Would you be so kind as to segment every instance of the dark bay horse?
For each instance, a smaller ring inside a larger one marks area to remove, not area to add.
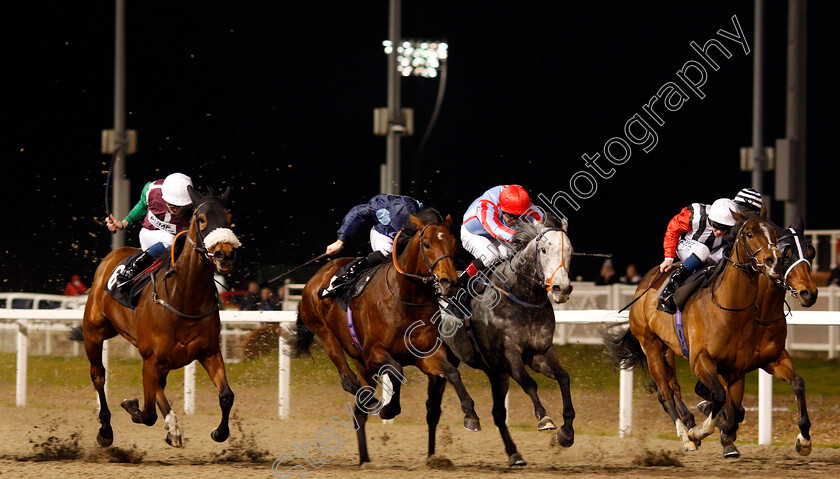
[[[568,448],[574,441],[573,422],[575,415],[570,392],[570,376],[561,365],[553,345],[555,326],[555,315],[550,301],[560,304],[567,301],[572,289],[568,272],[573,249],[566,232],[567,222],[563,222],[560,229],[520,220],[516,230],[515,241],[521,247],[511,259],[498,264],[493,271],[474,279],[468,287],[472,305],[471,332],[462,326],[452,335],[443,339],[451,351],[462,361],[474,368],[484,371],[490,381],[493,400],[492,415],[501,435],[511,467],[527,465],[512,440],[506,424],[505,398],[511,376],[520,385],[533,402],[538,430],[549,430],[557,428],[541,403],[537,393],[537,384],[526,369],[526,365],[535,371],[557,381],[562,394],[564,423],[557,433],[558,444]],[[476,282],[485,284],[485,288],[479,294],[473,286]],[[475,336],[475,345],[469,335]]]
[[[365,432],[365,424],[368,414],[378,412],[383,419],[392,418],[400,412],[399,397],[403,366],[413,365],[429,376],[429,392],[437,401],[427,402],[427,421],[429,425],[429,455],[434,453],[435,443],[434,434],[441,413],[440,401],[447,379],[454,386],[465,414],[464,425],[468,430],[480,430],[473,402],[463,385],[457,369],[450,361],[440,339],[436,319],[438,308],[435,289],[442,295],[449,296],[455,292],[457,276],[453,261],[457,242],[449,229],[452,220],[448,215],[444,222],[435,210],[426,209],[410,217],[414,233],[400,257],[396,258],[396,242],[392,262],[379,267],[362,294],[350,303],[354,331],[349,330],[347,314],[333,298],[320,299],[318,294],[340,267],[353,259],[339,258],[322,267],[304,286],[294,338],[290,343],[293,357],[307,354],[315,336],[338,369],[343,389],[356,396],[354,415],[359,427],[357,431],[360,464],[369,461]],[[393,396],[385,406],[378,402],[371,404],[372,395],[363,392],[375,388],[380,376],[388,374],[393,386]],[[350,368],[345,355],[349,356],[359,374],[358,378]],[[354,333],[359,346],[354,345]]]
[[[198,359],[218,389],[222,416],[221,424],[211,432],[211,437],[219,443],[229,437],[228,419],[234,396],[227,382],[224,363],[219,346],[220,323],[213,272],[226,273],[232,269],[238,240],[230,229],[231,219],[225,207],[229,196],[229,187],[221,197],[203,196],[189,187],[194,209],[184,248],[171,270],[164,268],[155,273],[153,279],[144,289],[135,310],[123,306],[106,293],[104,288],[116,266],[125,258],[139,250],[125,246],[108,254],[98,267],[85,310],[82,328],[85,349],[91,365],[91,377],[100,399],[99,417],[101,424],[97,439],[100,446],[107,447],[113,443],[113,431],[110,424],[111,415],[105,395],[105,370],[102,363],[102,342],[119,334],[139,349],[143,362],[142,375],[144,398],[142,411],[137,399],[123,401],[122,405],[131,415],[133,422],[152,426],[157,420],[155,404],[160,408],[168,431],[166,440],[171,446],[182,447],[182,439],[177,419],[164,393],[168,373]]]
[[[748,219],[739,213],[733,213],[738,221],[736,239],[722,272],[708,288],[698,291],[684,305],[682,317],[689,355],[683,354],[673,316],[657,310],[657,288],[667,277],[652,284],[658,275],[658,267],[646,273],[636,291],[644,295],[630,307],[629,329],[622,329],[625,323],[606,328],[603,332],[604,342],[615,360],[626,369],[645,359],[658,391],[659,401],[674,423],[684,450],[695,450],[702,439],[714,432],[717,416],[725,407],[724,420],[720,422],[721,440],[725,457],[736,457],[740,455],[734,444],[739,424],[743,419],[741,403],[744,391],[744,376],[753,363],[760,336],[759,324],[754,320],[759,291],[759,277],[763,275],[772,282],[780,278],[781,255],[776,244],[777,231],[766,219],[766,211],[762,211],[761,217]],[[700,427],[694,426],[694,418],[683,403],[673,364],[673,355],[679,355],[689,360],[691,371],[708,391],[712,406],[708,417]]]
[[[810,454],[812,447],[810,440],[810,422],[807,411],[804,380],[796,373],[790,356],[785,347],[788,329],[785,312],[785,296],[788,291],[796,298],[802,307],[811,307],[816,301],[818,294],[817,286],[811,275],[811,261],[814,256],[813,247],[807,244],[804,234],[804,225],[801,221],[796,227],[788,227],[777,240],[782,259],[780,271],[784,271],[781,277],[773,281],[762,275],[759,279],[759,291],[756,304],[759,309],[755,319],[758,324],[759,337],[753,360],[747,370],[751,371],[760,368],[791,385],[795,394],[799,415],[798,424],[800,431],[795,443],[795,449],[802,457]],[[699,382],[695,389],[700,396],[708,400],[698,405],[698,409],[708,412],[709,391]],[[745,414],[741,408],[739,415]]]

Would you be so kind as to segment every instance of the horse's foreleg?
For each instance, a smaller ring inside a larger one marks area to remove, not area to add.
[[[375,383],[380,385],[383,390],[384,397],[385,388],[389,387],[383,381],[383,377],[389,377],[390,385],[390,400],[380,409],[379,414],[382,419],[392,419],[401,413],[400,399],[400,390],[405,378],[402,365],[397,362],[382,346],[376,345],[363,352],[365,371],[375,371],[373,378],[366,378],[369,382],[371,386],[375,387]]]
[[[740,453],[734,444],[737,438],[737,430],[744,417],[744,409],[742,406],[742,401],[744,393],[744,376],[740,377],[728,382],[727,388],[726,415],[725,419],[720,425],[721,435],[720,433],[724,457],[739,457]]]
[[[211,380],[217,388],[219,392],[219,400],[222,416],[219,426],[211,432],[211,438],[217,442],[224,442],[229,436],[229,415],[234,399],[234,394],[228,384],[224,363],[221,352],[217,352],[209,357],[202,358],[200,362],[207,372]]]
[[[84,342],[85,350],[91,365],[90,370],[91,379],[99,397],[100,403],[99,419],[101,426],[96,439],[99,445],[103,447],[109,447],[113,442],[113,431],[110,423],[111,413],[108,406],[104,388],[106,377],[105,370],[102,360],[102,351],[103,347],[102,340],[95,340],[90,337],[94,335],[92,331],[87,331],[85,335]]]
[[[557,435],[558,443],[564,447],[570,447],[574,442],[574,432],[573,423],[575,416],[575,412],[572,402],[570,390],[570,378],[568,373],[561,365],[555,349],[551,345],[545,354],[540,355],[536,355],[532,361],[532,369],[541,373],[548,377],[557,381],[560,387],[563,404],[563,411],[564,423]],[[545,419],[551,420],[546,415]]]
[[[465,415],[464,426],[467,430],[474,431],[480,431],[480,421],[474,409],[474,402],[464,386],[459,372],[446,358],[446,354],[443,348],[439,348],[433,355],[423,358],[419,358],[415,364],[416,367],[426,374],[444,378],[452,384],[460,400],[461,408]]]
[[[705,351],[700,351],[691,363],[692,372],[709,392],[709,398],[712,402],[711,411],[707,418],[700,426],[696,426],[689,431],[689,438],[693,441],[699,441],[713,433],[715,428],[716,418],[726,402],[727,393],[718,376],[716,366]]]
[[[446,385],[446,380],[440,377],[428,375],[428,381],[426,407],[427,411],[426,418],[428,426],[428,456],[432,456],[435,452],[435,442],[436,428],[439,422],[442,411],[441,408],[442,399]]]
[[[765,366],[764,370],[783,380],[791,385],[796,399],[799,412],[799,419],[798,424],[800,432],[796,440],[795,447],[796,451],[802,456],[806,456],[810,454],[812,449],[811,438],[809,433],[811,425],[807,410],[805,394],[805,383],[803,379],[796,374],[792,361],[788,352],[783,350],[778,360]]]
[[[182,447],[183,444],[177,416],[172,409],[164,392],[168,372],[161,375],[159,382],[159,387],[156,394],[156,402],[159,409],[164,418],[164,424],[167,431],[166,441],[170,446],[177,447]]]
[[[361,465],[367,462],[371,462],[367,449],[366,432],[366,422],[369,414],[357,404],[356,404],[353,411],[358,427],[356,431],[359,451],[359,464]]]
[[[525,466],[527,463],[518,452],[516,446],[511,437],[506,423],[507,415],[507,411],[505,407],[505,398],[509,390],[509,375],[502,373],[494,373],[485,371],[490,381],[493,401],[493,406],[492,411],[494,422],[498,428],[504,444],[505,450],[509,458],[509,466]]]
[[[505,348],[505,356],[509,365],[510,375],[522,388],[527,395],[531,398],[534,406],[535,416],[538,421],[538,430],[552,429],[556,428],[550,418],[546,418],[546,411],[541,402],[537,394],[537,384],[527,371],[521,357],[521,351],[510,348]]]

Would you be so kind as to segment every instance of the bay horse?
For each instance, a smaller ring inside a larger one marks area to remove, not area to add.
[[[104,288],[116,266],[124,259],[137,252],[138,248],[122,247],[108,254],[98,266],[84,314],[82,328],[85,350],[91,365],[90,375],[100,400],[99,418],[101,425],[97,437],[98,444],[105,448],[113,444],[113,432],[110,422],[111,416],[104,390],[106,376],[102,360],[103,341],[120,334],[138,349],[143,361],[142,379],[144,394],[142,411],[138,399],[124,400],[121,405],[131,416],[133,422],[153,426],[157,419],[155,404],[159,407],[168,431],[166,442],[175,448],[183,445],[177,418],[164,393],[168,373],[198,360],[218,390],[222,416],[221,424],[210,433],[213,440],[221,443],[229,437],[229,414],[234,398],[226,377],[224,361],[219,347],[220,321],[213,272],[225,274],[232,269],[239,241],[230,229],[231,217],[226,209],[230,188],[220,197],[200,194],[188,187],[193,209],[189,230],[185,231],[187,240],[180,255],[169,270],[162,268],[153,274],[151,282],[144,287],[135,310],[122,306],[106,292]]]
[[[567,223],[564,219],[559,229],[535,222],[519,221],[513,243],[520,246],[511,259],[499,263],[493,270],[475,278],[468,285],[472,315],[470,328],[461,327],[452,335],[444,337],[444,341],[457,358],[472,367],[483,371],[489,377],[493,400],[492,414],[503,441],[509,466],[523,466],[527,464],[517,449],[507,427],[505,401],[511,376],[518,383],[533,402],[538,430],[552,430],[557,428],[541,403],[537,393],[537,384],[526,369],[526,365],[535,371],[557,381],[561,390],[564,422],[556,436],[560,446],[569,447],[574,443],[573,421],[575,416],[570,390],[570,375],[561,365],[553,344],[556,321],[551,301],[558,304],[566,302],[572,290],[568,269],[570,265],[573,249],[567,234]],[[476,291],[475,283],[484,284],[484,289],[480,293]]]
[[[439,337],[437,321],[438,305],[436,294],[450,296],[456,291],[457,275],[453,260],[457,242],[450,231],[451,215],[442,220],[438,211],[427,208],[410,217],[410,228],[416,230],[398,259],[396,241],[391,263],[381,265],[374,273],[363,293],[350,302],[352,329],[348,326],[348,314],[333,297],[319,298],[319,291],[327,286],[337,270],[353,258],[338,258],[323,266],[306,284],[303,290],[293,339],[289,343],[293,358],[308,354],[315,336],[323,346],[328,356],[338,369],[343,389],[357,397],[353,413],[358,426],[359,464],[369,462],[365,430],[368,413],[378,411],[383,420],[393,418],[400,412],[399,397],[403,366],[414,365],[428,376],[430,394],[435,394],[436,401],[427,400],[427,422],[429,426],[429,456],[435,452],[435,430],[441,414],[440,401],[447,380],[453,384],[465,415],[464,428],[473,431],[480,429],[479,419],[474,410],[474,403],[464,386],[456,366],[451,363]],[[365,396],[365,389],[375,388],[380,376],[387,374],[393,385],[391,401],[384,405],[378,402],[371,406],[372,393]],[[359,375],[358,379],[350,368],[346,356],[350,357]]]
[[[777,240],[782,259],[781,266],[782,276],[772,282],[765,276],[759,276],[759,291],[757,301],[758,312],[755,319],[758,324],[759,338],[752,362],[746,370],[750,371],[760,368],[791,385],[795,396],[799,413],[798,425],[800,430],[795,442],[795,450],[802,456],[808,456],[812,449],[811,438],[809,433],[811,424],[808,415],[805,394],[805,382],[795,371],[792,360],[785,346],[788,331],[785,312],[785,296],[788,291],[804,307],[810,307],[815,304],[818,294],[817,286],[811,275],[811,261],[814,256],[814,248],[806,242],[804,235],[804,224],[801,220],[797,226],[789,226]],[[696,407],[707,415],[709,407],[709,391],[699,381],[694,391],[706,400]],[[738,411],[739,416],[744,416],[743,408]]]
[[[636,291],[642,297],[630,307],[629,329],[623,329],[627,323],[619,323],[602,330],[604,342],[612,356],[625,369],[645,360],[658,391],[658,399],[674,423],[684,451],[696,450],[701,440],[714,432],[717,416],[725,408],[723,419],[719,424],[724,457],[736,457],[740,455],[734,443],[739,425],[743,419],[741,403],[744,391],[744,376],[752,364],[760,338],[759,324],[754,319],[762,275],[773,282],[780,277],[781,256],[776,244],[777,231],[766,219],[766,209],[758,218],[748,218],[737,212],[732,213],[738,222],[734,244],[721,272],[708,287],[700,290],[687,301],[682,310],[683,329],[679,332],[673,315],[657,310],[657,288],[668,278],[655,267],[644,276]],[[712,405],[708,418],[697,428],[694,418],[683,403],[673,364],[675,354],[688,359],[691,371],[708,391]],[[683,352],[678,335],[684,332],[689,353]]]

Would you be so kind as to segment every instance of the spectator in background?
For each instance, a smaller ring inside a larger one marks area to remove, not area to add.
[[[603,263],[599,277],[595,280],[595,285],[609,285],[618,282],[618,278],[612,264],[611,260],[607,259]]]
[[[277,302],[279,303],[279,307],[278,309],[282,310],[285,297],[285,284],[280,286],[279,286],[277,290]]]
[[[836,285],[840,286],[840,256],[839,254],[835,267],[831,271],[827,283],[828,286]]]
[[[69,296],[84,295],[87,291],[87,287],[82,283],[79,275],[72,275],[70,283],[65,287],[64,295]]]
[[[257,306],[258,310],[271,311],[281,310],[281,304],[278,299],[276,295],[273,294],[271,288],[265,287],[260,290],[260,300]]]
[[[620,278],[620,282],[624,284],[635,285],[640,283],[641,277],[638,273],[636,265],[631,263],[626,268],[625,275]]]
[[[240,301],[240,311],[253,310],[258,310],[258,304],[261,298],[258,281],[252,280],[248,282],[247,292],[242,297]]]

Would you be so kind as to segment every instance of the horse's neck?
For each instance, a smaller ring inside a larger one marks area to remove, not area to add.
[[[738,267],[733,266],[725,269],[718,284],[714,291],[715,299],[725,307],[740,309],[744,307],[747,300],[757,300],[758,286],[758,278],[757,273],[745,271]],[[732,251],[729,258],[734,265],[740,262],[737,252],[740,245],[736,244]],[[752,308],[746,308],[745,311],[752,311]]]
[[[421,271],[423,264],[420,254],[420,250],[419,239],[415,237],[408,244],[403,252],[397,260],[401,270],[406,273],[424,276],[426,275]]]
[[[759,278],[759,298],[757,302],[760,310],[760,315],[761,319],[770,320],[778,318],[784,314],[784,301],[786,293],[784,289],[779,288],[766,278]]]
[[[179,292],[178,296],[185,298],[194,298],[203,294],[204,296],[215,297],[215,288],[206,288],[204,285],[212,283],[213,277],[213,267],[196,248],[192,239],[192,231],[190,231],[188,240],[186,241],[182,252],[176,261],[174,267],[176,273],[173,278],[175,287]]]
[[[416,303],[426,302],[427,298],[432,294],[432,290],[423,286],[418,280],[399,273],[396,268],[391,267],[386,269],[385,273],[388,284],[394,285],[395,295],[404,301]],[[423,264],[419,252],[419,240],[412,239],[403,252],[397,260],[400,270],[405,273],[414,275],[425,276],[422,270]]]
[[[540,300],[545,294],[545,290],[540,286],[536,280],[536,271],[534,261],[536,248],[533,240],[527,246],[505,261],[500,269],[507,285],[518,299],[526,300]],[[533,281],[526,278],[533,278]]]

